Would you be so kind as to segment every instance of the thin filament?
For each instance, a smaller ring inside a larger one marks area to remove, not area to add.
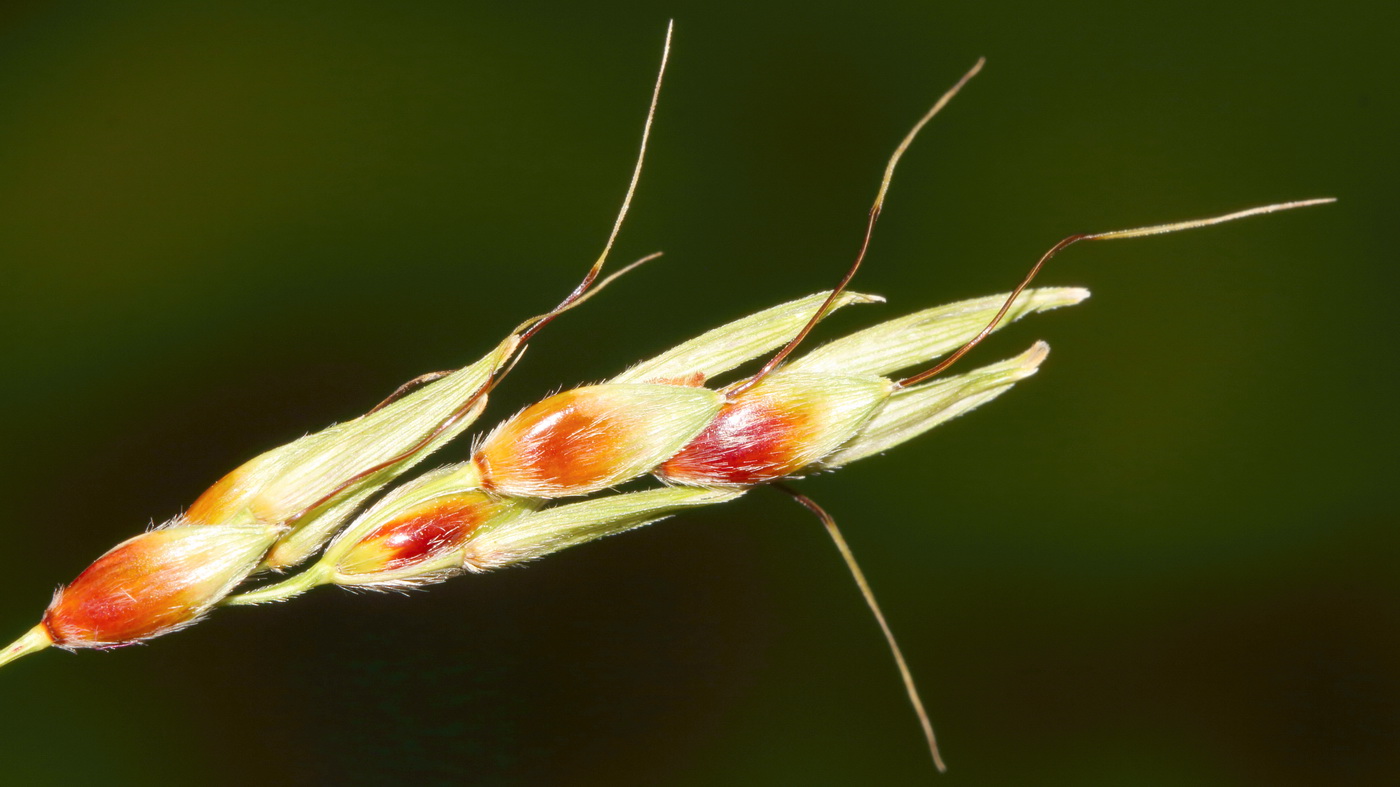
[[[836,546],[867,604],[881,629],[900,673],[909,700],[919,720],[934,763],[939,772],[946,772],[946,766],[940,754],[931,722],[919,694],[910,670],[892,631],[864,575],[833,517],[809,497],[782,483],[774,483],[774,487],[788,495],[805,507],[820,519]]]
[[[1205,227],[1262,214],[1335,202],[1335,198],[1321,198],[1275,204],[1247,209],[1215,217],[1162,224],[1138,228],[1090,234],[1072,235],[1060,241],[1040,258],[1022,281],[1008,297],[991,321],[973,338],[948,357],[929,369],[894,383],[897,389],[915,385],[940,373],[951,366],[992,332],[1008,312],[1018,296],[1029,286],[1046,262],[1064,249],[1080,241],[1109,240],[1143,237]]]
[[[662,56],[645,123],[636,163],[620,210],[603,251],[580,284],[554,310],[526,321],[516,328],[518,335],[517,347],[522,348],[526,341],[559,315],[587,299],[593,293],[589,292],[617,238],[638,184],[669,55],[674,25],[673,20],[668,25]],[[297,520],[328,503],[343,492],[371,475],[413,456],[454,427],[487,395],[514,366],[521,350],[515,350],[515,357],[504,369],[495,371],[479,389],[424,437],[408,449],[352,476],[288,523],[294,525]],[[654,253],[633,263],[603,280],[593,292],[599,291],[620,276],[658,257],[661,253]]]
[[[397,401],[410,393],[419,389],[431,383],[449,376],[455,372],[449,370],[427,373],[414,378],[404,383],[389,396],[365,414],[371,415]]]
[[[639,182],[669,56],[674,26],[673,20],[668,23],[661,61],[654,87],[633,172],[620,209],[602,252],[581,282],[569,296],[550,312],[522,325],[521,343],[523,344],[561,313],[580,300],[590,287],[603,267],[619,234]]]
[[[563,304],[554,311],[555,315],[576,307],[582,304],[606,288],[616,280],[642,266],[663,256],[663,252],[658,251],[647,255],[632,262],[598,282],[587,292],[574,299],[571,303]]]
[[[558,314],[581,305],[592,297],[605,289],[616,280],[645,264],[663,256],[663,252],[655,252],[629,264],[600,281],[589,290],[566,305],[562,304],[553,314]],[[414,378],[404,383],[388,397],[366,414],[372,414],[397,401],[407,395],[431,383],[452,375],[455,370],[448,370],[428,373]],[[524,351],[523,345],[515,354],[508,367],[497,376],[504,379]]]
[[[971,78],[977,75],[985,64],[985,58],[979,58],[972,68],[959,79],[911,129],[896,148],[885,168],[878,193],[870,210],[863,241],[856,259],[843,278],[802,330],[755,375],[729,391],[727,395],[731,399],[754,386],[775,369],[800,345],[825,315],[856,274],[865,257],[897,164],[923,127],[947,105]]]

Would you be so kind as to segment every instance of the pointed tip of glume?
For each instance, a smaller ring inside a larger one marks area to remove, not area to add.
[[[1027,368],[1033,372],[1041,365],[1048,355],[1050,351],[1050,345],[1042,340],[1037,341],[1017,359],[1023,367]]]

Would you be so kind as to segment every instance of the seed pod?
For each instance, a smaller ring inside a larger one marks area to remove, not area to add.
[[[577,388],[557,394],[529,407],[496,429],[485,439],[473,458],[482,475],[482,487],[506,495],[543,498],[556,498],[593,493],[643,475],[679,450],[711,422],[724,402],[719,393],[703,388],[661,384],[607,384]]]
[[[656,475],[667,482],[698,486],[752,485],[792,475],[835,450],[853,436],[893,390],[893,384],[884,378],[790,373],[785,371],[773,374],[726,403],[712,423],[699,436],[661,466]]]
[[[53,644],[66,648],[102,648],[126,645],[178,630],[198,620],[254,569],[280,533],[276,527],[265,525],[222,525],[214,526],[170,526],[149,531],[119,544],[88,567],[69,586],[59,589],[41,622]]]

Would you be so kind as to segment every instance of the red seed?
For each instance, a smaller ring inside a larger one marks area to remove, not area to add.
[[[812,438],[812,425],[806,413],[790,408],[784,408],[764,397],[744,395],[737,401],[726,404],[711,425],[680,452],[662,465],[658,475],[667,481],[695,485],[752,485],[789,475],[807,464],[800,454],[800,447]]]
[[[591,486],[609,477],[617,463],[619,436],[632,430],[624,414],[610,407],[589,389],[575,389],[548,398],[528,408],[489,439],[477,456],[486,487],[500,489],[548,487],[561,490]]]
[[[408,510],[398,517],[377,527],[364,537],[339,560],[336,568],[340,573],[356,575],[403,569],[442,557],[464,545],[473,532],[500,508],[500,501],[485,493],[467,493],[432,500]]]
[[[796,474],[850,439],[888,396],[891,384],[882,378],[778,374],[728,400],[711,424],[695,439],[661,465],[655,474],[665,481],[689,485],[755,485]]]
[[[722,397],[710,389],[664,384],[613,384],[582,387],[554,395],[528,408],[489,435],[474,458],[482,477],[483,488],[521,497],[556,498],[598,491],[644,474],[698,434],[720,409]]]
[[[56,644],[72,646],[91,641],[113,643],[135,641],[177,624],[186,616],[183,605],[172,602],[181,594],[182,586],[164,583],[160,565],[151,558],[154,551],[142,541],[132,541],[110,552],[81,573],[73,583],[63,589],[55,603],[45,614],[44,623]]]
[[[276,528],[244,526],[187,526],[153,530],[128,540],[102,556],[55,596],[42,621],[56,644],[68,647],[102,647],[126,644],[172,631],[198,618],[249,573],[278,535]]]

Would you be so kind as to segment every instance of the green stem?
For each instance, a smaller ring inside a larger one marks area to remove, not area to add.
[[[237,595],[231,596],[223,600],[219,605],[224,606],[250,605],[288,600],[328,581],[327,572],[319,567],[313,568],[275,584]]]
[[[21,657],[46,648],[52,645],[52,640],[47,631],[42,625],[36,625],[20,638],[0,652],[0,667]]]

